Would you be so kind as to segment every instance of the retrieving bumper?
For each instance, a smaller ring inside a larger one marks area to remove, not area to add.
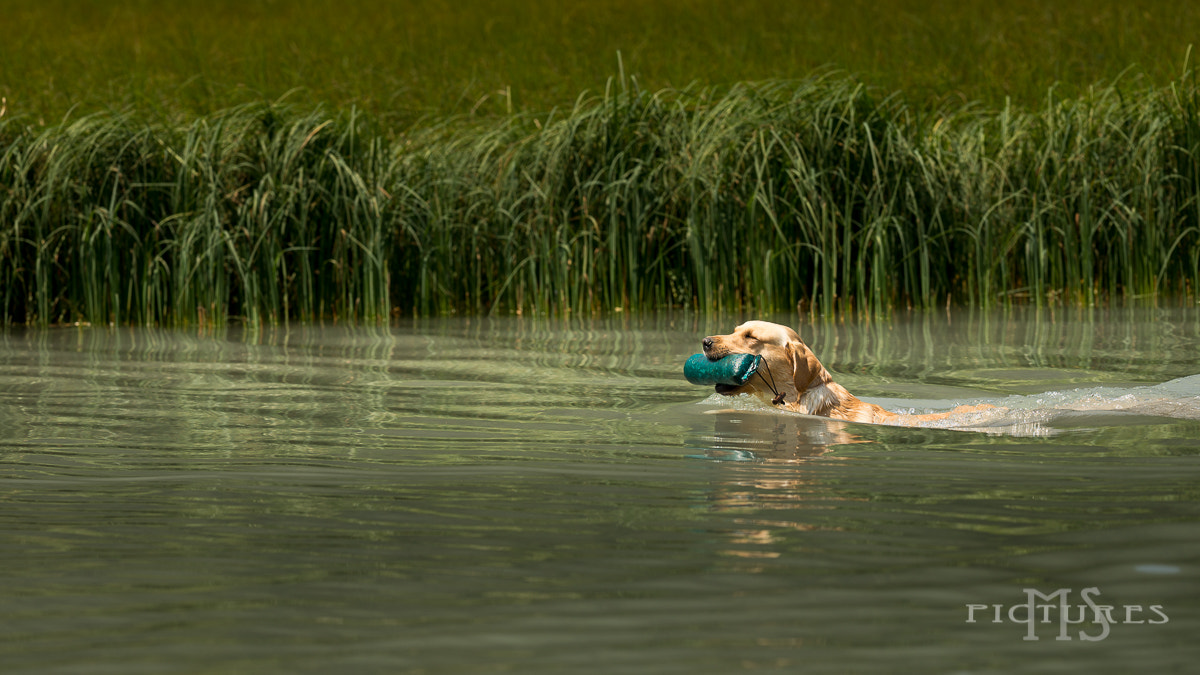
[[[689,382],[698,385],[713,385],[720,384],[740,386],[746,383],[756,372],[762,360],[762,356],[750,354],[732,354],[715,361],[710,360],[702,353],[697,353],[688,358],[684,365],[684,375]]]

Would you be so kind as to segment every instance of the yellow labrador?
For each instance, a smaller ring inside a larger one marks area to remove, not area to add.
[[[749,393],[771,401],[790,411],[856,422],[898,425],[912,425],[945,418],[953,414],[975,412],[994,407],[989,405],[961,406],[948,412],[920,415],[907,415],[890,412],[877,405],[861,401],[832,379],[830,374],[792,328],[763,321],[750,321],[737,326],[731,334],[705,337],[702,341],[704,355],[712,361],[733,354],[755,354],[763,357],[763,363],[756,374],[741,386],[716,384],[716,392],[726,395]]]

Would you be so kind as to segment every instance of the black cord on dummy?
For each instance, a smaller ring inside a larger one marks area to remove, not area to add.
[[[776,405],[780,405],[784,403],[785,394],[778,391],[775,386],[773,376],[770,372],[770,368],[768,366],[767,373],[772,377],[769,383],[762,374],[762,370],[756,370],[762,380],[771,390],[775,395],[771,402]]]

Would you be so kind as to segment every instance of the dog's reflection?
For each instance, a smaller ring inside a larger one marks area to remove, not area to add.
[[[839,445],[871,442],[848,431],[848,423],[837,420],[769,411],[737,410],[720,410],[710,414],[713,421],[713,432],[710,438],[704,439],[705,455],[711,459],[724,460],[744,460],[771,463],[794,463],[822,455]]]
[[[824,479],[829,468],[823,456],[840,446],[874,442],[849,431],[851,425],[843,421],[774,411],[722,410],[705,416],[712,420],[712,436],[699,439],[705,458],[718,461],[722,468],[717,479],[705,495],[705,507],[713,513],[725,514],[727,528],[719,528],[718,567],[744,573],[764,572],[770,565],[789,564],[789,553],[799,546],[797,536],[807,537],[815,532],[840,529],[829,522],[828,515],[835,506],[853,498],[842,494]]]

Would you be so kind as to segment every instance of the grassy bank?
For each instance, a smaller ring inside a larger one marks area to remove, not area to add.
[[[257,321],[330,318],[367,321],[410,312],[582,312],[662,308],[780,310],[804,304],[821,313],[965,304],[985,307],[1010,302],[1093,304],[1119,298],[1194,296],[1200,277],[1200,95],[1190,75],[1168,88],[1125,94],[1113,86],[1062,100],[1050,89],[1039,107],[911,106],[844,77],[649,94],[618,77],[604,96],[581,100],[568,114],[516,115],[470,126],[430,127],[403,136],[383,132],[374,116],[261,105],[238,106],[180,125],[149,123],[123,113],[100,113],[46,128],[12,116],[0,120],[0,313],[6,322],[181,323],[219,321],[230,314]]]
[[[581,90],[601,91],[621,52],[625,70],[647,90],[801,78],[824,66],[854,73],[868,85],[905,93],[913,100],[968,99],[1001,108],[1007,98],[1022,106],[1039,105],[1048,86],[1058,83],[1061,96],[1080,96],[1095,82],[1122,80],[1163,88],[1177,77],[1186,49],[1200,34],[1200,4],[1171,0],[1012,0],[998,4],[947,0],[587,0],[360,0],[350,3],[327,0],[108,0],[104,2],[0,0],[4,42],[0,54],[0,95],[7,99],[9,112],[54,125],[69,112],[136,109],[139,115],[189,120],[252,102],[273,101],[284,95],[301,106],[362,110],[388,126],[406,127],[418,120],[468,114],[497,117],[508,113],[570,110]]]

